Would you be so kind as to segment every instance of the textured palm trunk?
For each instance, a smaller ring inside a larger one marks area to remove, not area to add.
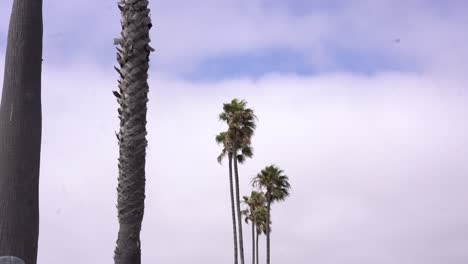
[[[232,217],[233,229],[234,249],[234,264],[238,264],[238,254],[237,237],[236,218],[234,196],[233,184],[232,161],[233,161],[232,154],[229,154],[229,173],[230,189],[231,205]]]
[[[236,192],[237,215],[238,228],[239,234],[239,248],[240,258],[241,264],[244,264],[244,259],[243,240],[242,221],[241,217],[240,198],[239,178],[238,173],[238,168],[237,155],[233,155],[234,161],[235,184]],[[237,154],[237,149],[235,145],[233,153]]]
[[[42,123],[41,100],[42,42],[43,35],[42,0],[14,0],[9,26],[5,63],[4,81],[0,109],[0,256],[14,256],[22,259],[28,264],[35,264],[37,260],[37,255],[39,228],[39,179]]]
[[[148,95],[149,88],[147,83],[149,63],[149,56],[152,49],[149,45],[149,31],[151,27],[151,21],[149,16],[148,1],[144,0],[121,0],[118,4],[121,11],[121,18],[122,26],[121,39],[116,39],[114,44],[119,44],[117,59],[121,69],[115,69],[120,73],[119,92],[114,92],[119,104],[120,129],[117,136],[119,143],[119,173],[117,190],[118,194],[118,211],[119,229],[114,258],[115,264],[141,264],[141,256],[140,234],[144,211],[145,189],[145,165],[147,141],[146,136],[146,119]]]
[[[271,201],[268,201],[267,204],[267,209],[266,226],[266,234],[267,238],[266,245],[266,254],[267,254],[266,258],[267,262],[265,263],[270,264],[270,217]]]
[[[255,248],[256,264],[259,264],[259,252],[258,247],[259,249],[258,245],[259,247],[259,233],[257,228],[256,233],[256,240],[255,244],[256,244]]]
[[[252,264],[255,264],[255,218],[254,221],[252,223]]]

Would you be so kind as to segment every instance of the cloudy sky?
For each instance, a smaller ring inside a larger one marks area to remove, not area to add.
[[[236,97],[246,99],[259,117],[258,128],[253,141],[256,156],[240,168],[242,194],[250,193],[249,180],[265,166],[273,163],[281,167],[290,178],[293,193],[287,201],[273,206],[272,263],[323,264],[460,264],[468,262],[468,164],[468,63],[467,2],[463,0],[308,1],[304,0],[206,0],[200,1],[161,0],[149,2],[154,26],[151,31],[152,45],[157,51],[151,55],[149,110],[148,114],[147,195],[142,235],[143,263],[198,263],[215,264],[232,262],[232,234],[227,167],[215,163],[220,149],[214,142],[214,135],[226,127],[216,119],[224,103]],[[113,38],[120,34],[119,12],[114,0],[46,0],[44,4],[43,129],[41,176],[39,263],[111,263],[117,234],[116,197],[118,145],[113,131],[118,130],[117,104],[111,91],[116,89],[117,79]],[[12,0],[1,0],[0,6],[0,70],[3,74],[7,29]],[[248,226],[244,226],[246,258],[250,259],[250,236]]]

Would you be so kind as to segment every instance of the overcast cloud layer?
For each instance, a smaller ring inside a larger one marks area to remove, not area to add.
[[[150,3],[154,27],[152,31],[152,44],[156,49],[153,64],[161,73],[175,75],[187,74],[195,78],[200,75],[206,75],[206,71],[219,68],[218,75],[238,76],[236,72],[257,66],[256,72],[261,75],[270,71],[290,71],[321,72],[339,70],[373,72],[384,70],[395,70],[444,72],[464,76],[463,67],[468,59],[468,51],[463,44],[468,42],[466,4],[465,0],[437,1],[408,0],[404,1],[376,0],[371,2],[362,0],[348,1],[335,0],[325,1],[308,1],[302,0],[280,1],[250,0],[207,0],[201,1],[159,0]],[[70,1],[49,0],[44,2],[44,61],[53,64],[73,63],[84,58],[96,60],[106,67],[115,61],[115,51],[112,45],[113,39],[119,35],[119,12],[114,0],[103,0],[98,2],[90,0]],[[5,0],[0,3],[0,16],[4,22],[0,23],[0,46],[5,45],[6,39],[7,20],[12,0]],[[220,79],[217,75],[208,78]]]
[[[305,1],[292,1],[287,5],[272,1],[151,1],[155,29],[152,33],[153,46],[159,51],[152,56],[148,121],[147,191],[146,210],[142,233],[143,263],[198,263],[215,264],[232,262],[232,241],[227,167],[215,163],[220,147],[215,145],[214,136],[225,128],[216,118],[224,103],[235,97],[246,99],[260,119],[253,142],[255,157],[240,168],[242,194],[250,194],[249,180],[264,167],[273,163],[283,168],[291,180],[292,194],[288,200],[273,207],[272,263],[365,264],[463,264],[468,262],[468,197],[466,193],[468,166],[468,97],[467,93],[468,51],[463,45],[468,39],[462,1],[442,5],[420,1],[374,1],[370,7],[360,0],[346,6],[341,0],[312,6]],[[119,31],[117,8],[112,0],[99,2],[97,7],[89,1],[51,1],[45,1],[45,44],[43,76],[43,146],[41,170],[41,218],[39,263],[111,263],[117,233],[116,198],[118,145],[113,131],[118,130],[117,105],[111,91],[115,89],[117,76],[112,68],[115,54],[110,44]],[[253,73],[234,68],[237,74],[225,75],[234,66],[222,58],[240,56],[240,66],[252,63],[252,56],[242,56],[246,53],[256,55],[273,50],[293,50],[303,62],[291,58],[292,68],[285,72],[263,65],[261,71]],[[0,56],[4,59],[6,32],[11,0],[0,2]],[[204,60],[219,61],[220,72],[209,81],[186,80],[185,74],[204,75]],[[321,71],[298,75],[294,69],[304,62]],[[250,229],[244,225],[247,261],[250,257]],[[371,75],[361,72],[360,60],[370,63]],[[399,45],[392,41],[401,38]]]

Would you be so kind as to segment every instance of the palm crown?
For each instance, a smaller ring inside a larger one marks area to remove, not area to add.
[[[266,200],[263,192],[252,191],[250,196],[243,196],[243,203],[247,205],[248,207],[247,209],[243,211],[243,214],[246,215],[245,222],[251,221],[255,223],[255,212],[258,208],[263,207],[265,207],[266,203]]]
[[[282,201],[286,199],[289,195],[290,191],[290,185],[288,181],[288,178],[281,169],[274,165],[270,165],[265,168],[254,178],[252,182],[254,186],[267,190],[265,196],[268,202]]]
[[[227,103],[223,104],[223,112],[219,115],[219,119],[226,122],[229,128],[225,133],[223,137],[224,139],[224,144],[229,148],[226,150],[240,150],[244,147],[250,145],[251,137],[253,136],[256,125],[255,120],[257,118],[252,109],[246,107],[246,101],[244,100],[233,99],[231,103]]]
[[[258,207],[256,207],[253,211],[251,208],[243,210],[241,214],[245,215],[245,223],[252,222],[255,226],[258,233],[259,234],[266,234],[267,211],[267,208],[265,204],[262,205]],[[271,230],[271,219],[270,221],[270,232]]]

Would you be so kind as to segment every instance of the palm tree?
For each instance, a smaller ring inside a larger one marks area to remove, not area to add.
[[[9,25],[2,96],[0,107],[0,255],[6,259],[20,259],[29,264],[36,264],[37,256],[39,229],[39,182],[42,118],[41,95],[42,50],[43,30],[42,0],[14,0]]]
[[[256,127],[255,121],[256,117],[252,109],[246,107],[246,101],[242,100],[234,99],[229,103],[223,104],[223,112],[219,115],[219,119],[226,122],[228,126],[228,130],[226,133],[230,145],[232,149],[233,157],[235,182],[236,198],[237,211],[238,219],[237,218],[239,237],[239,248],[241,264],[244,264],[243,239],[241,214],[240,201],[240,194],[238,170],[238,153],[243,147],[250,146],[252,136]]]
[[[241,212],[246,216],[245,219],[246,224],[250,221],[252,225],[252,264],[255,264],[255,229],[257,221],[256,216],[256,212],[260,207],[264,207],[266,203],[266,200],[264,194],[260,192],[252,191],[250,196],[243,196],[243,202],[249,207]]]
[[[119,229],[114,258],[115,264],[141,264],[141,256],[140,234],[144,211],[145,189],[145,167],[147,142],[146,137],[146,119],[148,95],[149,88],[147,84],[150,52],[154,50],[149,45],[149,31],[152,25],[150,20],[147,0],[136,0],[130,1],[120,0],[118,6],[121,12],[121,19],[122,27],[121,38],[115,40],[115,44],[119,45],[117,59],[121,69],[115,68],[120,75],[119,86],[119,92],[113,91],[119,104],[120,129],[117,137],[119,144],[119,153],[118,202],[117,206],[119,223]]]
[[[258,248],[259,236],[262,234],[266,234],[266,225],[267,209],[266,204],[263,205],[258,207],[252,212],[248,209],[242,211],[242,213],[246,216],[245,220],[246,222],[251,221],[256,230],[255,232],[256,234],[255,241],[252,242],[255,243],[255,247],[253,248],[254,252],[253,254],[256,259],[255,263],[259,264],[259,257]],[[270,227],[271,225],[271,219],[270,221]],[[271,232],[271,226],[270,228],[270,234]]]
[[[236,222],[234,196],[233,186],[232,167],[232,159],[233,161],[232,152],[232,146],[230,138],[228,132],[222,132],[217,135],[215,139],[218,144],[223,146],[221,153],[217,158],[217,161],[221,164],[223,159],[228,155],[229,165],[229,178],[230,188],[231,206],[233,226],[234,250],[234,263],[237,264],[238,262],[238,247]],[[240,154],[237,155],[237,158],[241,164],[244,162],[246,158],[250,158],[253,154],[250,146],[243,146]]]
[[[265,195],[267,202],[267,214],[266,223],[270,223],[271,209],[271,205],[273,202],[282,201],[288,197],[290,193],[290,185],[287,177],[282,170],[274,165],[265,167],[252,181],[253,186],[258,187],[266,191]],[[266,225],[267,247],[267,264],[270,264],[270,225]]]

